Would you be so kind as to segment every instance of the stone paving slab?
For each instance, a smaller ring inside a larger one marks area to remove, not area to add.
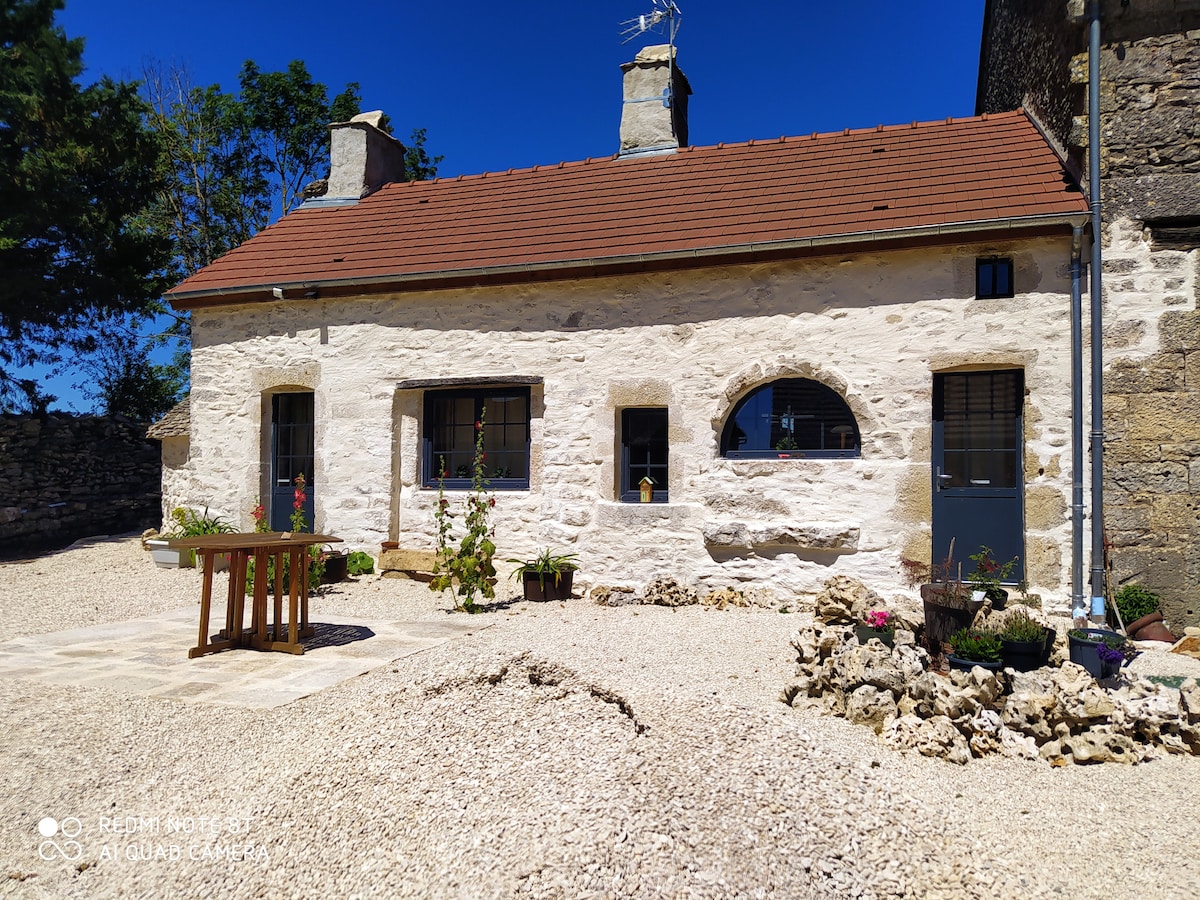
[[[154,696],[179,702],[259,708],[278,707],[402,658],[488,626],[456,617],[416,621],[368,621],[340,618],[335,622],[313,622],[316,634],[303,642],[306,651],[302,655],[239,649],[188,660],[187,651],[197,643],[198,610],[193,606],[150,617],[18,638],[0,644],[0,677],[93,687],[118,693]],[[214,604],[212,619],[218,628],[224,621],[224,608]]]

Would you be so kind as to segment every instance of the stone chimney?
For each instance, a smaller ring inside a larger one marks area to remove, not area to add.
[[[668,152],[688,145],[687,106],[691,89],[686,77],[672,61],[670,45],[657,45],[643,48],[632,62],[622,64],[623,78],[623,104],[620,131],[620,155]],[[671,81],[672,68],[674,72],[674,89],[672,100]]]
[[[348,201],[357,200],[377,190],[385,184],[404,180],[404,162],[405,148],[400,142],[380,129],[383,115],[380,110],[355,115],[349,122],[335,123],[329,126],[331,134],[331,168],[327,189],[321,201]]]

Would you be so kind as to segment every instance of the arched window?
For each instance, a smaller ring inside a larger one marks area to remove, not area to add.
[[[843,458],[860,456],[860,433],[853,414],[842,397],[829,387],[808,378],[781,379],[759,387],[745,397],[734,407],[723,432],[721,446],[722,456],[730,458]]]

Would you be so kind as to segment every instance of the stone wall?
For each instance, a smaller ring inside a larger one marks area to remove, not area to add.
[[[0,414],[0,475],[4,485],[0,500],[0,552],[10,554],[63,546],[88,535],[139,531],[159,524],[160,473],[159,446],[145,437],[146,426],[118,417],[76,416],[54,412],[44,417]]]
[[[1195,308],[1200,251],[1155,250],[1136,223],[1124,220],[1110,228],[1110,242],[1105,254],[1106,346],[1109,362],[1105,382],[1106,525],[1112,545],[1115,585],[1136,580],[1164,596],[1166,617],[1173,627],[1200,620],[1200,502],[1200,312]]]
[[[246,527],[255,497],[268,497],[270,394],[306,388],[315,394],[316,424],[315,527],[365,549],[390,539],[415,550],[433,547],[435,492],[421,487],[422,390],[396,387],[410,379],[527,376],[542,380],[532,386],[531,489],[497,492],[494,516],[499,557],[523,557],[543,545],[581,554],[580,583],[642,584],[662,575],[679,576],[700,588],[767,587],[788,594],[815,592],[830,574],[850,572],[882,588],[900,585],[900,555],[929,556],[931,506],[930,446],[933,372],[965,368],[1020,367],[1027,385],[1024,439],[1029,580],[1050,599],[1066,603],[1070,476],[1069,237],[837,256],[799,261],[527,285],[295,303],[278,302],[195,310],[193,321],[191,480],[207,488],[206,505]],[[735,402],[759,385],[789,375],[815,379],[837,391],[851,407],[864,439],[859,459],[725,459],[719,452],[721,430]],[[667,407],[670,426],[669,504],[619,503],[620,410],[647,404]],[[975,256],[1012,255],[1020,293],[1012,300],[974,299]]]
[[[1105,521],[1112,542],[1115,583],[1137,581],[1164,595],[1172,626],[1200,623],[1200,432],[1196,431],[1200,401],[1200,355],[1197,351],[1197,273],[1200,261],[1200,127],[1200,0],[1142,0],[1125,6],[1117,0],[1104,0],[1101,6],[1101,177],[1104,222],[1105,472]],[[1037,3],[1032,0],[991,0],[981,60],[979,112],[1010,108],[1017,97],[1025,97],[1069,155],[1087,164],[1087,35],[1085,2]],[[1063,110],[1071,108],[1069,128]]]

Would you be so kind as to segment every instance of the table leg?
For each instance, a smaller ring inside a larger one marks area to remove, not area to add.
[[[283,640],[283,631],[281,623],[282,614],[283,564],[285,554],[278,552],[275,556],[275,576],[273,588],[274,598],[274,604],[273,608],[274,614],[270,634],[272,640]]]
[[[287,641],[291,644],[298,644],[298,603],[300,595],[300,585],[307,582],[307,568],[302,561],[302,553],[294,550],[290,553],[291,563],[291,575],[289,589],[289,615]]]
[[[269,581],[268,562],[272,555],[266,547],[255,548],[255,573],[251,632],[252,640],[265,641],[267,630],[267,598]]]
[[[227,636],[230,640],[237,642],[241,641],[244,618],[244,602],[246,590],[248,551],[239,549],[231,553],[228,618],[229,626]]]
[[[198,645],[194,648],[190,649],[188,655],[190,659],[209,653],[234,647],[233,641],[223,640],[210,642],[208,633],[211,613],[211,592],[216,553],[210,552],[206,553],[200,552],[204,570],[201,603]]]
[[[311,563],[308,546],[304,546],[301,550],[303,563],[301,568],[303,573],[300,585],[300,625],[299,636],[303,638],[312,636],[316,630],[309,624],[309,579],[308,574]]]

